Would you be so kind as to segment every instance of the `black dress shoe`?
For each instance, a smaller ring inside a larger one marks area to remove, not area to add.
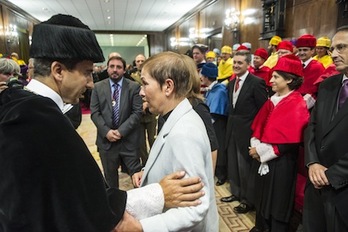
[[[223,185],[226,181],[227,180],[222,180],[218,179],[216,183],[216,187],[217,186]]]
[[[220,198],[221,202],[223,202],[227,203],[228,202],[239,201],[239,198],[233,195],[230,196],[221,198],[221,200]]]
[[[250,206],[244,203],[241,203],[240,205],[233,208],[233,211],[236,213],[240,214],[244,214],[254,209],[253,208],[253,207]]]
[[[249,232],[269,232],[269,229],[264,229],[266,230],[258,229],[256,226],[252,228]]]
[[[249,232],[262,232],[262,230],[257,228],[256,226],[252,228]]]

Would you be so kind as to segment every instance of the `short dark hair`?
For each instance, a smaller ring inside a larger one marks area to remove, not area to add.
[[[245,56],[245,60],[249,65],[251,62],[251,55],[249,51],[237,51],[235,54],[235,56]]]
[[[200,49],[199,50],[200,52],[204,54],[208,51],[208,46],[203,44],[195,44],[192,48],[192,52],[194,48]]]
[[[82,62],[81,60],[71,59],[45,59],[35,58],[34,61],[35,66],[34,71],[34,77],[40,76],[42,77],[49,76],[51,73],[51,64],[55,61],[59,62],[64,65],[67,69],[67,70],[71,71],[75,68],[78,63]]]
[[[274,71],[276,72],[286,80],[292,80],[292,82],[287,84],[290,90],[295,90],[299,89],[303,82],[303,77],[298,76],[287,72],[279,71]]]

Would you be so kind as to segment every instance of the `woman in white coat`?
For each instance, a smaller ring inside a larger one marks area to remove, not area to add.
[[[135,216],[139,219],[143,231],[162,231],[197,231],[202,232],[207,231],[218,231],[218,216],[214,191],[214,183],[211,152],[206,129],[201,118],[192,108],[191,104],[186,98],[187,94],[191,91],[195,78],[199,79],[194,62],[189,57],[171,52],[165,52],[153,56],[144,62],[141,77],[143,84],[140,94],[148,104],[150,112],[164,116],[165,122],[153,145],[141,179],[141,186],[143,186],[160,181],[162,177],[175,171],[182,170],[186,171],[187,176],[199,176],[204,184],[204,190],[205,194],[200,198],[201,204],[195,207],[183,207],[167,209],[160,209],[162,212],[150,212],[147,210]],[[130,212],[136,214],[138,212]]]

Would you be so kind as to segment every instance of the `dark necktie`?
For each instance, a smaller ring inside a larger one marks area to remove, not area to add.
[[[345,102],[348,97],[348,79],[345,79],[343,82],[342,86],[340,90],[338,101],[338,109],[340,109]]]
[[[115,128],[118,128],[119,118],[119,100],[120,88],[119,84],[113,84],[114,88],[112,103],[113,109],[113,124]]]
[[[235,91],[236,93],[239,88],[240,77],[239,79],[239,77],[236,77],[235,86]]]

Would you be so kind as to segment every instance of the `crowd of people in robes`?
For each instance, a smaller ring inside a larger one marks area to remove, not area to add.
[[[93,31],[74,16],[58,14],[34,26],[30,52],[32,71],[29,84],[24,88],[19,79],[21,72],[18,57],[13,59],[0,58],[0,154],[0,176],[4,177],[0,189],[0,211],[0,228],[8,231],[219,231],[219,221],[214,188],[228,181],[231,195],[221,198],[222,203],[239,202],[232,210],[239,215],[256,210],[255,225],[251,232],[289,231],[291,218],[298,203],[303,214],[302,224],[305,231],[348,231],[347,216],[348,151],[344,143],[348,126],[348,27],[339,28],[332,41],[327,37],[316,38],[309,34],[302,35],[293,43],[275,36],[269,41],[269,51],[259,47],[252,55],[250,42],[230,47],[226,45],[221,48],[221,54],[208,50],[208,46],[199,43],[192,47],[192,57],[171,52],[162,52],[146,59],[143,55],[132,81],[126,77],[126,61],[118,54],[108,56],[106,73],[108,77],[95,85],[92,78],[93,64],[104,61],[104,56]],[[67,113],[78,103],[82,93],[92,88],[91,117],[98,129],[97,143],[104,171],[103,175],[84,142],[75,130],[76,126]],[[137,155],[140,119],[145,111],[143,104],[150,115],[159,115],[158,133],[148,156],[145,151],[142,163]],[[118,172],[122,160],[132,178],[134,189],[126,192],[119,189]],[[299,182],[299,173],[307,183]],[[24,136],[25,140],[18,140],[18,135]]]

